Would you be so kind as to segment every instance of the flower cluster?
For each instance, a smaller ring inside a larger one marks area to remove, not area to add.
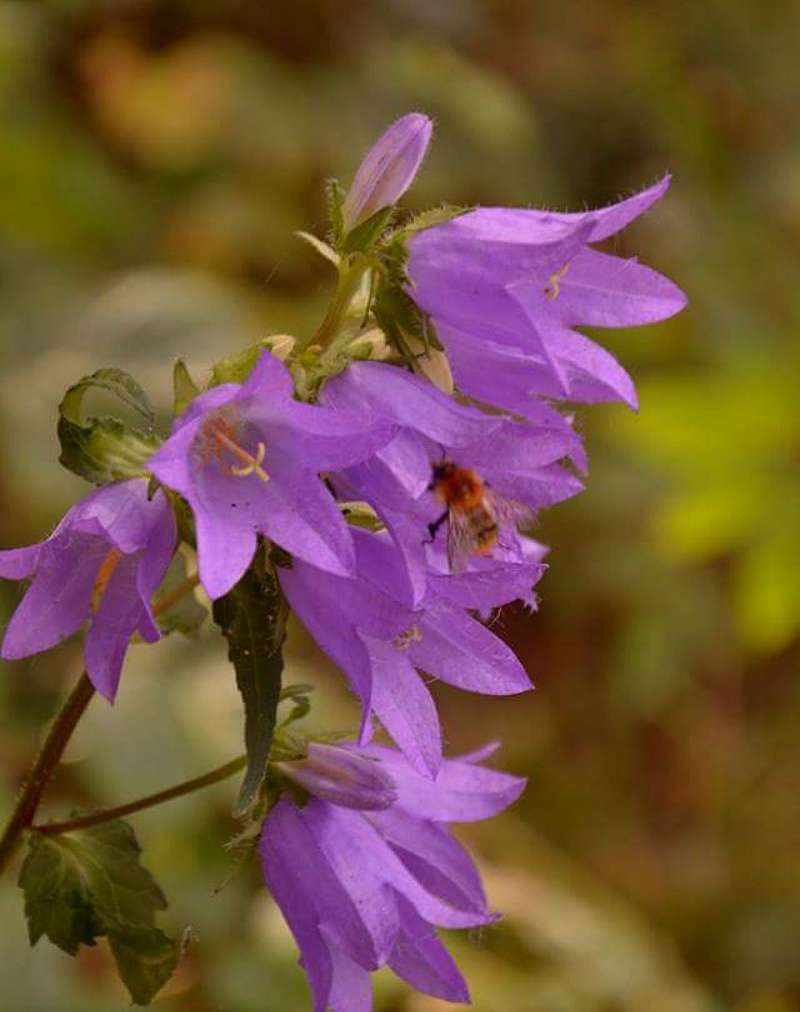
[[[454,1001],[467,1001],[467,988],[433,928],[479,925],[491,921],[476,870],[446,824],[488,817],[513,802],[523,781],[480,766],[482,756],[446,759],[430,678],[476,693],[513,696],[532,687],[527,672],[485,619],[512,600],[534,607],[546,549],[529,535],[538,512],[580,492],[587,465],[584,446],[564,405],[614,400],[636,407],[634,384],[613,356],[574,328],[636,325],[664,319],[683,308],[684,296],[670,281],[639,263],[594,248],[662,198],[670,179],[606,209],[572,214],[498,208],[442,212],[403,224],[394,208],[419,168],[431,136],[431,121],[414,113],[396,122],[370,150],[346,196],[333,187],[331,243],[313,242],[340,272],[336,296],[321,330],[307,342],[265,343],[236,377],[211,383],[179,413],[166,440],[136,473],[91,492],[41,545],[0,553],[0,575],[34,580],[5,634],[3,657],[19,657],[47,648],[90,622],[84,648],[87,673],[98,690],[113,702],[126,646],[136,630],[147,640],[159,638],[150,603],[176,548],[178,514],[182,540],[196,550],[199,581],[212,602],[229,598],[249,571],[267,578],[342,672],[361,705],[358,740],[343,748],[312,743],[290,758],[275,757],[263,776],[261,853],[266,881],[298,942],[318,1011],[357,1012],[371,1008],[369,973],[386,963],[418,989]],[[394,740],[396,750],[370,743],[377,724]]]

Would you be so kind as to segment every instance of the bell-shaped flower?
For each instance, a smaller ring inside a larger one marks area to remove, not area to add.
[[[135,479],[100,487],[71,508],[47,540],[33,546],[0,552],[0,577],[33,580],[8,625],[1,650],[4,659],[17,659],[49,649],[78,631],[88,619],[90,624],[84,643],[85,670],[97,690],[112,703],[117,691],[126,648],[135,632],[151,643],[160,636],[149,602],[168,568],[176,543],[176,526],[171,506],[162,491],[149,500],[147,480]]]
[[[529,677],[511,649],[470,612],[484,612],[521,596],[532,602],[531,588],[544,570],[538,559],[521,562],[486,561],[486,569],[457,574],[433,575],[424,599],[415,609],[401,604],[405,584],[404,562],[389,534],[353,529],[358,572],[352,577],[339,577],[296,559],[290,569],[279,569],[280,582],[289,603],[322,650],[341,668],[362,704],[361,743],[371,737],[371,714],[375,715],[415,767],[429,777],[437,772],[441,759],[441,731],[434,701],[419,671],[463,689],[488,695],[513,695],[532,688]]]
[[[321,401],[336,409],[363,413],[366,420],[383,420],[397,425],[397,435],[370,459],[331,475],[340,498],[368,501],[389,530],[405,560],[408,580],[404,602],[415,606],[424,596],[435,545],[430,545],[429,528],[443,515],[443,505],[431,486],[435,467],[447,460],[476,473],[494,503],[508,502],[507,513],[529,514],[575,495],[584,486],[563,463],[568,458],[582,470],[587,465],[582,441],[562,415],[544,404],[538,404],[536,420],[526,424],[497,414],[492,415],[456,401],[425,380],[382,362],[355,363],[323,387]],[[508,522],[493,554],[503,558],[504,550],[520,551],[514,522]],[[449,522],[436,538],[448,539],[451,535]]]
[[[374,144],[361,163],[346,196],[342,209],[344,231],[348,232],[381,210],[394,204],[412,184],[429,145],[433,126],[431,120],[422,114],[412,113],[400,118],[389,127]]]
[[[402,757],[391,749],[370,747],[362,752],[378,764],[396,785],[396,801],[376,811],[367,804],[341,806],[319,795],[301,807],[288,795],[284,795],[266,818],[259,843],[265,881],[297,941],[312,990],[315,1012],[370,1012],[372,1005],[370,974],[385,964],[419,991],[450,1001],[469,1001],[467,985],[435,929],[486,925],[497,918],[489,912],[478,871],[469,855],[448,831],[447,823],[483,819],[504,809],[520,795],[526,781],[476,764],[485,753],[444,762],[436,781],[425,781]]]
[[[314,562],[319,568],[343,575],[355,572],[355,557],[348,526],[318,473],[364,460],[392,437],[395,427],[385,424],[366,426],[358,415],[294,401],[292,377],[284,364],[265,351],[244,384],[225,383],[200,394],[176,421],[172,434],[148,463],[153,474],[166,486],[182,494],[189,503],[195,516],[200,580],[211,598],[219,598],[232,588],[250,565],[260,533],[298,558]]]
[[[636,407],[636,395],[629,377],[608,352],[571,328],[576,326],[627,327],[663,320],[684,308],[686,297],[672,282],[635,260],[616,257],[590,246],[610,237],[661,199],[669,184],[668,175],[657,184],[624,201],[599,210],[576,213],[558,213],[524,209],[482,208],[418,233],[409,240],[410,296],[432,318],[447,353],[456,384],[463,393],[527,417],[537,408],[537,395],[589,402],[618,399]]]

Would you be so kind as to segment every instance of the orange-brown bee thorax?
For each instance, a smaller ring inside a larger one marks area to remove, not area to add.
[[[479,507],[484,499],[484,488],[483,483],[478,474],[471,469],[447,463],[439,465],[434,469],[434,476],[433,483],[436,494],[449,508],[460,511],[470,511]]]

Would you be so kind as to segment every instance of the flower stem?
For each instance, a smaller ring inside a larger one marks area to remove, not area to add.
[[[230,777],[241,770],[246,766],[247,756],[241,756],[205,774],[169,788],[116,807],[61,822],[53,822],[40,825],[31,825],[30,829],[45,835],[53,835],[86,828],[116,819],[157,805],[188,794]]]
[[[25,830],[31,826],[41,799],[70,739],[96,690],[84,671],[55,718],[41,749],[26,778],[8,822],[0,840],[0,876],[5,871]],[[198,576],[188,578],[153,607],[154,615],[162,614],[193,589],[198,584]]]
[[[349,263],[343,259],[336,290],[323,321],[309,343],[325,349],[335,337],[345,318],[355,295],[367,266],[363,256],[353,256]]]
[[[70,738],[95,692],[93,685],[84,671],[59,712],[29,773],[0,842],[0,875],[4,872],[13,855],[20,837],[33,820],[37,807]]]

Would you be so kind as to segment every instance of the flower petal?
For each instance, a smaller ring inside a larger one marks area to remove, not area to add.
[[[89,617],[91,595],[99,568],[109,552],[109,545],[97,538],[67,533],[54,541],[43,544],[38,571],[8,624],[2,646],[2,658],[17,659],[51,648],[76,632]]]
[[[440,603],[431,609],[418,621],[422,639],[409,642],[408,655],[413,664],[437,678],[463,689],[491,695],[510,695],[529,690],[532,686],[529,677],[511,649],[484,626],[459,609]]]
[[[469,1003],[470,997],[468,987],[451,956],[430,925],[418,915],[411,904],[399,896],[400,920],[401,928],[397,941],[389,959],[389,964],[395,973],[419,991],[452,1002]]]
[[[118,563],[105,589],[84,641],[84,657],[87,673],[95,687],[108,701],[113,703],[118,689],[124,657],[131,638],[141,620],[143,608],[137,585],[138,559],[128,556]]]
[[[430,693],[413,667],[404,651],[391,643],[364,637],[369,652],[373,678],[372,709],[395,742],[416,768],[429,777],[436,776],[441,760],[441,732],[436,708]]]

